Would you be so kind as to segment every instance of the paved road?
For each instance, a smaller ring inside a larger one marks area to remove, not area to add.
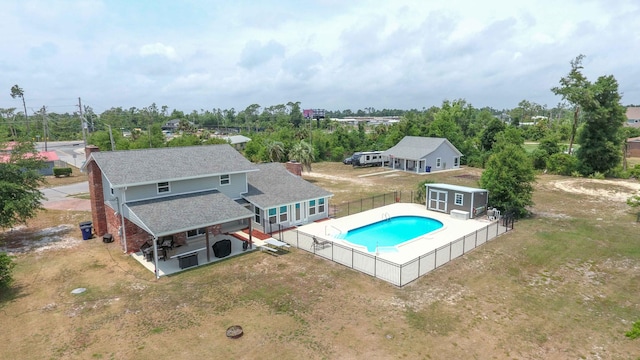
[[[88,182],[84,182],[45,189],[40,190],[46,198],[43,202],[43,207],[47,209],[64,210],[89,211],[91,210],[90,201],[85,199],[79,199],[71,196],[73,195],[82,194],[87,194],[89,190]]]
[[[46,146],[44,142],[36,142],[36,149],[44,151],[45,149],[49,151],[55,151],[59,158],[67,163],[76,167],[81,167],[85,160],[84,145],[83,140],[67,141],[47,142]]]

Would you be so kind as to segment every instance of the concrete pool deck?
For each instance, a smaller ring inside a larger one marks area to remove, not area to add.
[[[319,222],[297,227],[298,231],[314,236],[320,240],[328,240],[332,242],[374,255],[382,259],[398,264],[403,264],[418,257],[429,253],[456,240],[483,229],[497,221],[489,221],[485,215],[477,219],[469,219],[463,220],[444,213],[427,210],[424,204],[396,203],[389,205],[336,219]],[[338,239],[334,236],[344,232],[395,216],[423,216],[438,220],[443,223],[443,228],[434,231],[391,248],[380,248],[377,253],[369,253],[365,247],[356,245],[344,240]]]

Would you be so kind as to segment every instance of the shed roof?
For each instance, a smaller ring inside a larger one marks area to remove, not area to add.
[[[249,192],[242,197],[262,208],[272,207],[304,201],[306,200],[332,196],[333,194],[317,186],[312,184],[288,171],[281,163],[256,164],[260,171],[253,173],[248,173]]]
[[[430,188],[436,188],[464,192],[471,193],[488,192],[486,189],[476,188],[457,185],[441,183],[430,183],[426,184],[427,189]]]
[[[460,156],[463,154],[445,138],[444,138],[409,136],[405,136],[401,141],[391,148],[382,153],[383,156],[392,157],[415,160],[423,158],[430,154],[443,145],[448,147]]]
[[[117,151],[93,152],[83,166],[83,171],[91,161],[95,161],[114,188],[193,178],[203,177],[220,174],[230,174],[257,171],[257,167],[245,158],[241,154],[228,144],[198,146]]]

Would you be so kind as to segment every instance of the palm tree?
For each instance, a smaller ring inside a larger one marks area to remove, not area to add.
[[[283,158],[284,154],[284,145],[282,142],[278,141],[270,141],[266,144],[266,148],[269,159],[272,162],[278,162]]]
[[[308,172],[311,172],[311,164],[315,159],[313,146],[303,140],[298,143],[294,145],[289,154],[289,159],[297,161],[302,163],[305,168]]]
[[[11,87],[11,97],[15,99],[16,97],[20,97],[22,100],[24,109],[24,113],[26,125],[26,131],[28,135],[29,133],[29,124],[27,112],[26,105],[24,97],[24,89],[20,88],[17,84]]]

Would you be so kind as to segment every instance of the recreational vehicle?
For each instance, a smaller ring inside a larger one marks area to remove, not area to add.
[[[352,164],[354,167],[373,166],[382,166],[383,162],[382,151],[371,151],[367,152],[355,153],[352,157]]]

